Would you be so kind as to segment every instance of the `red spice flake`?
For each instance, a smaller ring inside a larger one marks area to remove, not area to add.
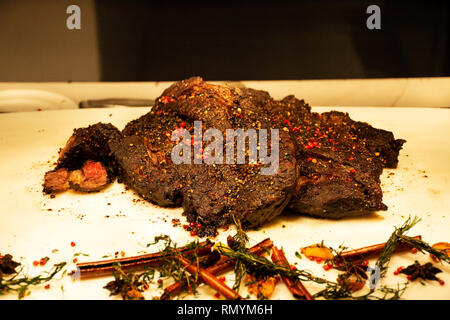
[[[283,122],[284,124],[290,126],[290,121],[286,119],[284,119]]]
[[[72,241],[70,245],[73,247],[77,246],[76,245],[76,243]]]
[[[169,102],[173,103],[175,100],[174,98],[169,98]]]
[[[162,112],[162,110],[159,110],[155,112],[157,113],[155,114],[160,115]]]
[[[309,142],[304,146],[306,150],[307,149],[311,149],[318,145],[316,141],[312,142],[311,141]]]
[[[349,171],[350,174],[355,174],[356,172],[357,171],[353,168],[352,167]]]
[[[438,281],[440,285],[443,285],[441,286],[445,285],[445,281],[441,279],[438,280]]]
[[[323,259],[321,258],[315,258],[315,261],[320,264],[321,263],[323,262]]]
[[[412,278],[412,275],[408,275],[407,278],[410,282]]]
[[[33,266],[38,266],[39,264],[39,262],[37,261],[33,261]]]
[[[202,228],[203,226],[199,223],[197,223],[196,227],[198,228]]]
[[[76,259],[75,257],[73,260],[73,263],[77,263],[78,261],[77,257]]]
[[[169,101],[169,97],[167,96],[163,96],[160,101],[164,104],[167,104]]]
[[[394,275],[398,275],[404,268],[405,267],[400,267],[395,270],[397,271],[394,271]]]
[[[47,284],[47,286],[46,284],[44,288],[48,290],[49,288],[50,290],[50,284]]]
[[[325,264],[323,267],[323,268],[325,271],[329,271],[331,268],[329,264]]]
[[[364,260],[362,263],[363,266],[366,267],[367,267],[369,263],[368,260]]]
[[[197,232],[195,231],[191,231],[190,234],[192,236],[196,236],[197,234]]]
[[[293,270],[297,270],[296,266],[294,265],[290,265],[290,269]]]
[[[353,156],[349,156],[348,159],[350,161],[354,160],[355,158]]]
[[[414,247],[412,248],[411,249],[411,253],[416,254],[418,251],[418,249]]]
[[[179,125],[180,128],[185,128],[186,127],[186,123],[185,122],[181,122]]]
[[[215,298],[220,299],[221,295],[219,293],[215,293],[214,296]]]
[[[332,143],[333,143],[334,140],[333,139],[329,139],[329,142]]]
[[[222,276],[218,278],[219,281],[224,282],[226,281],[224,280],[226,280],[224,276]]]
[[[39,265],[44,266],[47,262],[49,259],[48,257],[44,257],[46,258],[41,258],[39,262]]]

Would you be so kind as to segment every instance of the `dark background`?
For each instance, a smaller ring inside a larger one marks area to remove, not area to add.
[[[201,75],[208,80],[306,79],[411,77],[450,76],[449,51],[449,1],[263,1],[257,2],[239,1],[188,1],[184,2],[112,1],[96,0],[98,36],[101,60],[101,81],[139,81],[178,80],[194,75]],[[381,7],[381,30],[369,30],[366,26],[367,15],[366,10],[371,3]]]
[[[450,4],[449,0],[419,1],[389,0],[382,1],[330,0],[288,1],[284,0],[238,1],[213,1],[65,0],[0,0],[0,82],[15,81],[174,81],[198,74],[208,80],[340,79],[353,78],[430,77],[450,76],[450,59],[449,22]],[[366,26],[367,6],[377,4],[381,10],[381,30],[369,30]],[[66,11],[69,5],[78,5],[81,13],[81,30],[67,29],[66,22],[70,15]]]

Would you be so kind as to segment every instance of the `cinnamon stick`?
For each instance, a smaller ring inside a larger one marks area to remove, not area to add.
[[[182,256],[180,255],[177,257],[180,262],[186,269],[186,270],[192,274],[198,274],[203,280],[203,281],[223,295],[226,299],[233,300],[239,299],[240,301],[244,299],[236,292],[229,287],[223,282],[218,279],[211,273],[205,269],[198,267],[191,262]]]
[[[341,253],[338,257],[344,260],[348,261],[377,256],[382,252],[386,243],[380,243],[382,244],[377,244],[356,249],[346,251]],[[411,248],[408,244],[400,243],[395,252],[399,252],[407,250]],[[414,239],[421,239],[420,235],[412,237]]]
[[[222,257],[217,263],[205,269],[213,275],[217,275],[224,272],[231,270],[234,266],[236,262],[236,259],[227,257]],[[172,299],[174,297],[178,295],[183,291],[187,284],[185,280],[180,280],[171,285],[166,288],[160,298],[162,300]],[[249,249],[252,254],[258,255],[262,255],[266,250],[271,248],[273,245],[272,241],[268,238],[265,239]],[[202,279],[197,279],[197,285],[203,283]]]
[[[313,296],[309,293],[300,280],[297,279],[295,280],[285,276],[282,276],[282,279],[295,298],[302,298],[308,300],[315,300]],[[283,252],[275,246],[272,249],[272,253],[271,258],[274,263],[283,266],[290,268],[290,265]]]
[[[105,276],[111,275],[115,269],[115,264],[120,264],[123,271],[124,270],[137,270],[146,267],[153,267],[158,265],[171,255],[163,252],[157,252],[148,254],[123,258],[96,261],[76,264],[77,270],[78,271],[72,272],[72,275],[76,274],[80,276],[80,279]],[[210,253],[213,244],[208,241],[205,241],[198,244],[198,248],[194,249],[190,249],[189,247],[181,247],[176,250],[186,256],[196,254],[202,256]]]

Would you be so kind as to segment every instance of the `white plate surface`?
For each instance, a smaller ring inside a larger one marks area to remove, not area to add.
[[[70,109],[74,109],[78,108],[77,104],[69,98],[63,95],[49,91],[30,89],[10,89],[6,90],[0,90],[0,112],[12,112],[35,111],[47,110]]]

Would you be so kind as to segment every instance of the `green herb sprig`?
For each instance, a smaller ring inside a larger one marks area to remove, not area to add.
[[[7,278],[0,277],[0,295],[6,294],[11,292],[15,292],[18,294],[18,298],[21,299],[27,294],[29,294],[30,287],[40,285],[44,283],[48,282],[53,279],[56,275],[62,271],[66,265],[63,261],[62,263],[56,264],[48,271],[44,272],[38,276],[30,277],[22,273],[23,268],[11,277]]]
[[[395,227],[395,229],[387,241],[380,255],[375,264],[380,270],[380,277],[384,277],[387,271],[388,265],[393,253],[394,253],[401,242],[400,241],[403,234],[409,230],[418,223],[421,219],[417,217],[412,218],[408,216],[408,218],[401,227]]]

